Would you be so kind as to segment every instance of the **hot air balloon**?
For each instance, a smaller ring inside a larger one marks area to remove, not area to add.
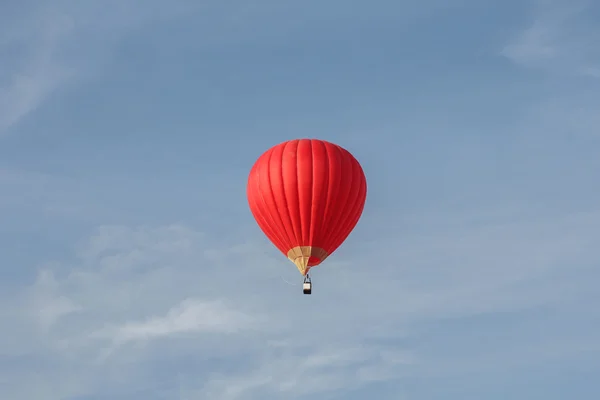
[[[320,264],[334,252],[346,239],[359,221],[365,205],[367,188],[366,180],[362,167],[351,153],[338,145],[323,140],[313,139],[297,139],[284,142],[274,146],[262,154],[251,168],[247,185],[247,197],[251,212],[260,228],[268,238],[287,258],[293,262],[304,277],[303,294],[312,294],[312,284],[309,274],[310,269]]]

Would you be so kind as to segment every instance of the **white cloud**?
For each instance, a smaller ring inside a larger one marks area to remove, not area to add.
[[[49,12],[40,12],[30,16],[17,27],[6,24],[4,29],[1,33],[3,39],[0,43],[0,58],[12,61],[2,65],[4,70],[0,76],[0,134],[30,112],[37,108],[42,101],[66,80],[73,76],[74,71],[57,56],[62,42],[72,33],[74,28],[73,22],[66,14]],[[15,48],[19,49],[20,56],[16,60]],[[0,21],[8,19],[4,16]]]
[[[593,86],[586,90],[576,90],[543,100],[530,107],[523,122],[524,126],[523,131],[530,136],[538,135],[539,132],[544,132],[545,138],[556,137],[576,137],[586,139],[591,139],[599,137],[600,115],[597,111],[600,107],[600,91]]]
[[[574,2],[562,0],[538,0],[533,2],[534,6],[531,25],[521,32],[502,50],[502,54],[517,65],[546,73],[555,79],[544,81],[544,92],[537,94],[537,98],[532,105],[525,105],[525,112],[519,130],[523,136],[537,142],[541,138],[560,137],[597,138],[599,117],[596,110],[600,107],[599,82],[600,70],[600,30],[592,16],[600,8],[597,2],[583,0]],[[567,83],[566,78],[572,78]]]
[[[517,64],[530,68],[540,69],[555,73],[583,75],[597,78],[600,66],[600,49],[597,45],[600,41],[600,31],[594,21],[587,20],[586,16],[596,5],[591,2],[569,2],[562,0],[535,0],[533,20],[528,28],[517,35],[514,41],[504,47],[502,54]]]
[[[141,322],[128,322],[122,325],[108,330],[108,335],[114,342],[119,343],[142,340],[148,340],[185,333],[235,333],[253,327],[255,320],[250,316],[229,308],[219,301],[204,302],[196,299],[186,299],[176,306],[170,309],[164,317],[153,317]]]
[[[317,395],[321,398],[328,398],[332,392],[339,390],[350,391],[368,383],[395,379],[402,374],[402,368],[411,364],[412,358],[408,355],[372,346],[356,344],[350,347],[338,346],[326,349],[317,343],[312,346],[289,346],[285,354],[273,354],[268,349],[248,373],[237,376],[213,376],[198,394],[201,399],[217,398],[225,400],[258,399],[268,396],[275,398],[305,398],[305,396]]]
[[[70,299],[60,293],[59,285],[54,276],[53,272],[48,270],[42,270],[38,275],[36,282],[30,290],[30,304],[29,306],[38,322],[44,329],[49,329],[62,317],[77,311],[81,311],[83,309]]]

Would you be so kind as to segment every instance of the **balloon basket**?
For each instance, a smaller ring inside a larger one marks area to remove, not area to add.
[[[312,292],[312,283],[309,275],[307,274],[305,277],[303,285],[303,293],[306,295],[310,295]]]
[[[306,295],[310,295],[312,291],[312,283],[308,282],[305,282],[303,285],[303,293]]]

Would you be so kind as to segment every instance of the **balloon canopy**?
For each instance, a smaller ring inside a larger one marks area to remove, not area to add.
[[[366,200],[367,186],[366,180],[362,167],[352,154],[340,146],[323,140],[311,139],[296,139],[275,145],[260,156],[250,171],[247,187],[247,195],[250,209],[260,228],[275,246],[296,265],[302,275],[306,275],[310,268],[320,264],[342,244],[357,224],[362,214]]]

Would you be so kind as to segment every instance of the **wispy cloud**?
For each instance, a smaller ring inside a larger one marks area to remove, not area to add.
[[[164,317],[154,317],[138,322],[128,322],[100,333],[100,336],[107,335],[110,339],[118,344],[134,341],[144,341],[186,333],[233,333],[253,327],[255,320],[252,316],[231,309],[219,301],[212,301],[206,302],[195,299],[186,299],[176,306],[170,309]]]
[[[587,18],[588,13],[598,7],[595,3],[587,1],[569,2],[562,0],[535,0],[532,21],[526,29],[517,35],[513,41],[504,47],[502,54],[514,62],[525,67],[539,69],[554,73],[583,75],[598,78],[600,74],[600,50],[597,44],[600,40],[600,32],[595,21]]]
[[[117,39],[147,23],[180,15],[196,7],[191,2],[183,1],[168,6],[156,1],[145,2],[137,0],[88,2],[85,7],[80,3],[66,0],[49,3],[38,1],[29,2],[16,8],[16,13],[1,13],[0,18],[0,58],[2,62],[0,73],[0,135],[5,134],[9,128],[36,109],[58,89],[75,80],[96,74],[109,56],[111,47]]]
[[[541,100],[536,104],[531,106],[523,122],[523,132],[532,137],[542,130],[548,139],[553,136],[587,139],[599,138],[600,115],[597,111],[600,106],[600,92],[596,87],[592,86],[583,90],[574,90]]]
[[[446,220],[442,217],[422,218],[421,234],[405,232],[401,241],[395,237],[366,244],[353,263],[378,266],[365,277],[333,259],[315,275],[319,290],[309,299],[279,279],[280,274],[295,276],[293,268],[285,269],[285,260],[279,260],[276,273],[253,254],[257,247],[228,244],[234,251],[220,250],[205,235],[180,225],[130,228],[123,226],[100,227],[80,248],[74,263],[47,265],[26,296],[37,301],[33,308],[45,301],[45,314],[27,313],[29,317],[53,327],[21,340],[37,340],[36,354],[53,354],[64,368],[74,368],[86,359],[88,373],[73,374],[71,379],[79,379],[78,391],[95,390],[101,379],[115,383],[115,371],[127,375],[132,364],[142,365],[146,358],[165,359],[193,357],[216,360],[209,370],[194,368],[174,370],[155,381],[150,378],[151,369],[138,371],[142,376],[129,375],[127,388],[114,389],[122,393],[147,390],[158,385],[172,396],[182,392],[191,398],[250,399],[287,397],[328,396],[337,390],[350,391],[376,381],[394,381],[416,375],[449,375],[438,366],[454,364],[465,372],[476,365],[481,350],[468,350],[473,343],[456,342],[454,346],[467,346],[459,361],[445,350],[438,354],[405,344],[428,332],[428,326],[454,321],[469,321],[498,313],[521,315],[545,307],[563,307],[565,312],[581,306],[579,298],[594,295],[589,263],[598,231],[598,213],[547,220],[524,220],[507,223],[473,223],[457,229],[453,220],[469,220],[468,216]],[[546,341],[545,349],[568,342],[570,333],[558,329]],[[497,343],[514,356],[498,358],[498,366],[514,363],[520,348],[511,349],[510,341]],[[534,335],[523,337],[520,343],[528,347],[538,340]],[[572,351],[565,347],[553,357],[567,357]],[[542,357],[541,350],[525,357]],[[456,336],[444,336],[442,344]],[[500,352],[490,349],[487,356]]]
[[[596,111],[600,105],[599,85],[600,69],[600,30],[594,16],[600,11],[599,3],[585,0],[572,2],[561,0],[537,0],[531,3],[534,5],[530,25],[522,31],[502,50],[502,54],[517,65],[547,74],[544,91],[533,95],[535,99],[532,104],[525,104],[523,118],[516,129],[533,144],[543,138],[567,138],[592,139],[597,137],[599,117]]]
[[[0,79],[0,134],[36,108],[50,94],[58,87],[74,75],[74,70],[59,56],[63,42],[72,34],[75,28],[73,20],[67,15],[61,12],[44,11],[32,13],[25,18],[21,19],[21,24],[4,24],[4,28],[1,33],[2,37],[0,41],[0,57],[3,61],[3,70]],[[0,21],[7,20],[10,16],[3,16]]]
[[[60,292],[59,284],[55,278],[53,272],[49,270],[42,270],[38,275],[36,282],[29,291],[30,293],[30,310],[34,313],[34,317],[44,329],[49,329],[62,317],[77,311],[81,311],[82,308]]]
[[[257,399],[267,396],[294,398],[305,398],[312,395],[317,395],[321,398],[328,398],[335,391],[342,389],[346,392],[370,383],[395,379],[402,375],[402,369],[414,362],[409,354],[373,346],[362,346],[357,343],[351,347],[340,346],[328,348],[319,345],[299,347],[293,346],[286,347],[286,351],[282,353],[267,349],[248,373],[237,376],[212,376],[198,393],[200,398],[219,398],[224,400]]]

